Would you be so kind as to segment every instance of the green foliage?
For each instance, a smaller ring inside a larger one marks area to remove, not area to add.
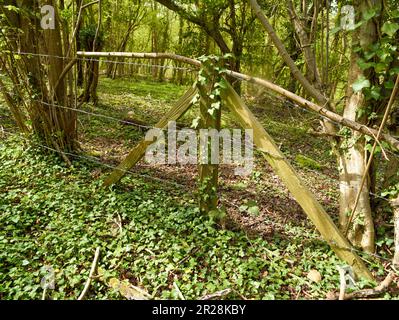
[[[398,72],[395,62],[398,58],[396,35],[399,29],[399,24],[394,11],[393,14],[381,27],[381,35],[379,41],[366,48],[358,47],[354,49],[360,56],[357,62],[360,68],[366,73],[373,75],[376,80],[372,82],[363,75],[356,80],[352,87],[355,92],[363,92],[367,100],[380,101],[388,98],[394,86],[394,78]],[[376,9],[367,11],[364,15],[362,22],[369,20],[376,15]],[[363,113],[368,115],[371,111],[363,110]],[[359,117],[364,114],[358,114]]]
[[[228,298],[238,298],[237,293],[247,298],[266,299],[288,299],[304,288],[311,297],[324,297],[326,291],[338,287],[338,275],[334,266],[339,262],[326,244],[306,240],[301,236],[288,239],[277,238],[270,242],[258,237],[249,240],[244,233],[217,229],[209,219],[201,215],[195,205],[196,201],[180,193],[167,191],[162,186],[152,184],[127,176],[118,188],[107,190],[101,189],[101,180],[93,180],[92,172],[98,169],[84,162],[76,162],[74,167],[67,168],[55,158],[45,158],[17,140],[10,140],[0,142],[0,160],[3,166],[0,175],[0,298],[5,299],[40,299],[42,294],[40,283],[43,274],[40,270],[45,265],[54,267],[56,288],[48,291],[48,296],[54,299],[76,299],[86,281],[95,248],[101,246],[100,269],[107,273],[109,278],[126,279],[143,288],[156,298],[173,299],[177,297],[172,285],[174,281],[178,281],[180,289],[187,298],[192,299],[222,289],[231,288],[236,291]],[[93,284],[88,298],[103,299],[118,299],[122,297],[97,278]],[[320,284],[311,284],[306,278],[306,272],[316,268],[324,277]],[[122,233],[117,225],[119,215],[122,221]],[[255,208],[254,203],[247,202],[247,207]]]
[[[385,34],[386,34],[391,37],[393,37],[399,29],[399,25],[398,23],[390,22],[385,22],[381,29],[381,31]]]
[[[239,212],[245,212],[251,215],[258,216],[260,215],[260,211],[258,206],[256,202],[252,200],[250,200],[245,203],[245,204],[240,206],[239,210],[241,211]]]
[[[322,168],[322,166],[316,161],[310,158],[300,154],[298,154],[295,159],[296,163],[300,166],[304,168],[307,168],[315,170],[321,170]]]
[[[104,42],[104,36],[102,30],[99,30],[98,34],[97,39],[96,38],[97,30],[97,25],[93,24],[86,26],[81,29],[79,35],[79,40],[83,49],[88,51],[93,49],[93,45],[95,40],[96,39],[96,41],[95,45],[98,51],[103,46]]]
[[[354,91],[357,92],[361,91],[365,88],[371,87],[370,86],[370,81],[363,76],[362,76],[360,77],[359,77],[353,85],[353,87],[352,85]]]

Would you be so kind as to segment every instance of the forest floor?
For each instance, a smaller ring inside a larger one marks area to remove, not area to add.
[[[197,167],[157,166],[141,163],[117,185],[107,190],[101,187],[102,181],[144,135],[146,130],[113,119],[84,114],[78,116],[82,152],[69,169],[55,156],[44,156],[41,150],[20,137],[4,134],[1,130],[16,131],[6,108],[0,104],[0,299],[41,299],[43,291],[39,284],[49,268],[55,272],[55,288],[47,292],[48,297],[54,299],[76,299],[86,281],[96,247],[100,247],[99,276],[92,284],[88,299],[109,299],[132,298],[140,293],[131,286],[140,287],[154,298],[179,299],[181,293],[187,299],[194,299],[225,289],[232,289],[225,299],[324,299],[327,293],[340,287],[337,266],[343,265],[318,234],[301,209],[259,153],[255,151],[256,165],[251,177],[236,179],[231,166],[221,166],[219,193],[227,213],[226,225],[218,225],[208,218],[200,215],[196,205]],[[336,220],[338,207],[338,185],[335,161],[328,149],[326,140],[308,133],[318,125],[318,118],[272,96],[257,94],[245,96],[248,104],[332,217]],[[99,88],[99,105],[84,105],[86,112],[152,126],[187,88],[171,84],[129,79],[111,80],[102,77]],[[386,274],[384,260],[363,256],[377,278]],[[193,108],[178,122],[188,128],[199,111]],[[378,242],[378,254],[389,258],[389,248],[392,244],[383,239]],[[222,120],[223,127],[240,128],[226,112]],[[365,283],[359,281],[358,286],[363,287]]]

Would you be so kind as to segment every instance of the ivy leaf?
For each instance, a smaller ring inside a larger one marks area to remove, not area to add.
[[[377,73],[381,73],[385,71],[387,67],[388,66],[384,63],[379,63],[375,66],[375,70]]]
[[[207,78],[201,75],[199,75],[198,80],[198,82],[202,85],[206,85],[207,81]]]
[[[390,37],[394,36],[394,35],[399,29],[399,25],[398,23],[386,22],[385,22],[381,29],[383,33],[384,33],[390,36]]]
[[[220,109],[221,103],[220,102],[216,102],[216,103],[211,104],[211,108],[218,110]]]
[[[370,81],[363,76],[361,76],[352,86],[354,92],[359,92],[366,88],[370,87]]]
[[[259,216],[260,212],[259,207],[257,206],[252,206],[248,208],[248,212],[253,215],[258,216]]]
[[[373,9],[368,9],[370,10],[365,10],[367,11],[363,13],[363,18],[366,22],[367,21],[371,19],[375,16],[376,16],[376,11]]]
[[[370,94],[370,96],[375,100],[379,100],[381,96],[380,92],[381,88],[379,87],[375,87],[375,86],[371,89]]]
[[[223,78],[222,80],[215,84],[215,87],[219,87],[223,89],[227,89],[227,87],[228,87],[226,82]]]
[[[193,98],[191,102],[191,104],[196,104],[200,99],[200,95],[198,94],[196,94]]]
[[[384,83],[384,87],[387,89],[393,89],[394,87],[394,82],[391,80],[389,80]]]
[[[397,10],[392,11],[391,15],[392,15],[393,18],[399,18],[399,9],[395,9]]]
[[[212,108],[210,109],[208,109],[208,113],[212,116],[216,115],[215,114],[215,112],[216,110]]]
[[[399,74],[399,67],[395,67],[390,70],[390,75],[394,75]]]
[[[195,129],[197,129],[199,126],[200,122],[200,118],[198,117],[194,119],[193,118],[192,125],[191,127]]]
[[[368,69],[374,66],[374,63],[372,62],[367,62],[363,59],[359,59],[357,62],[358,65],[363,71]]]

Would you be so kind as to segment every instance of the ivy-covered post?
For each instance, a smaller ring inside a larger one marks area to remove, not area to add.
[[[199,205],[201,213],[206,214],[210,214],[218,209],[218,197],[217,192],[219,167],[218,163],[219,159],[219,153],[215,157],[215,152],[219,150],[218,147],[219,142],[217,134],[217,139],[212,139],[212,130],[220,131],[221,123],[221,103],[220,92],[223,79],[222,77],[224,69],[221,67],[222,61],[219,57],[212,56],[201,58],[202,66],[199,75],[197,85],[200,96],[200,126],[199,175]]]

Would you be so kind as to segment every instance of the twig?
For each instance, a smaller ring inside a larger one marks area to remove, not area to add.
[[[42,300],[46,300],[47,286],[45,286],[43,292],[42,296]]]
[[[123,234],[122,219],[120,215],[119,216],[119,212],[117,215],[119,220],[117,221],[116,222],[116,223],[118,226],[121,234]]]
[[[100,253],[100,249],[101,248],[97,247],[94,258],[89,275],[84,288],[82,292],[78,298],[78,300],[83,300],[83,299],[87,293],[90,287],[91,281],[93,277],[96,270],[97,265]]]
[[[176,283],[175,281],[173,284],[173,285],[175,289],[176,290],[178,295],[181,300],[186,300],[184,296],[180,290],[177,284]]]
[[[376,287],[372,289],[366,289],[346,294],[341,298],[341,292],[338,296],[336,294],[332,296],[332,299],[347,300],[377,297],[386,292],[393,281],[394,279],[394,273],[390,272],[386,278]]]
[[[227,289],[216,292],[212,294],[208,294],[200,298],[199,300],[211,300],[215,298],[219,298],[227,295],[231,293],[232,291],[233,290],[229,288]]]
[[[380,147],[382,152],[385,159],[385,160],[389,161],[389,159],[386,153],[384,148],[379,140],[373,132],[372,133],[368,127],[368,129],[369,131],[373,138],[374,138],[375,142],[377,142]]]

